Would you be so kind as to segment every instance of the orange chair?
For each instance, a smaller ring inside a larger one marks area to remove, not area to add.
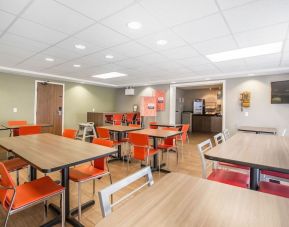
[[[9,126],[18,126],[27,125],[27,121],[23,120],[17,120],[13,121],[8,121],[7,124]],[[13,133],[13,136],[18,136],[19,134],[19,130],[18,128],[16,129],[10,130],[10,135],[11,137]]]
[[[167,160],[166,162],[168,166],[169,160],[169,151],[171,150],[175,150],[177,155],[177,162],[178,164],[179,157],[179,153],[178,148],[176,142],[176,140],[177,136],[172,136],[174,137],[170,137],[163,140],[163,143],[162,143],[158,145],[158,149],[162,150],[162,152],[166,151],[167,153]],[[179,129],[177,128],[170,127],[168,128],[162,128],[162,130],[173,131],[179,131]]]
[[[97,127],[96,130],[99,138],[106,139],[110,139],[110,135],[109,130],[105,128]]]
[[[102,178],[104,176],[109,175],[110,179],[110,183],[112,183],[112,179],[109,170],[107,159],[109,157],[103,157],[105,158],[100,158],[93,161],[94,162],[88,165],[84,165],[73,168],[70,169],[69,178],[73,181],[77,183],[78,187],[78,216],[79,222],[81,219],[81,183],[93,180],[93,194],[95,194],[95,180],[98,179]],[[108,140],[106,139],[98,138],[94,138],[92,142],[92,143],[103,146],[109,147],[113,147],[114,145],[113,141]]]
[[[144,134],[132,133],[133,132],[129,133],[128,132],[128,136],[130,144],[133,146],[133,151],[129,154],[128,159],[128,163],[131,156],[131,153],[133,153],[134,160],[135,159],[142,161],[140,162],[145,161],[147,166],[148,164],[149,166],[149,158],[155,155],[159,152],[159,150],[151,148],[149,142],[149,136]],[[159,163],[159,171],[160,169],[160,158],[158,159]]]
[[[189,124],[183,124],[182,127],[181,132],[182,130],[182,134],[177,137],[177,141],[181,141],[183,147],[184,142],[188,141],[186,142],[189,143],[188,131],[189,129]]]
[[[261,181],[259,184],[259,191],[265,193],[269,194],[283,197],[288,198],[289,198],[289,186],[282,184],[281,184],[270,182]]]
[[[134,123],[134,119],[135,113],[127,113],[126,116],[126,123],[129,124],[133,124]]]
[[[137,124],[130,124],[127,126],[137,128],[141,128],[141,125]]]
[[[65,199],[64,190],[65,188],[53,182],[53,181],[50,177],[46,176],[30,182],[28,182],[19,186],[15,186],[12,179],[7,170],[2,162],[0,162],[0,174],[1,178],[0,185],[0,201],[2,206],[7,213],[5,220],[4,225],[6,227],[8,222],[9,216],[18,212],[24,209],[46,201],[52,197],[57,195],[61,195],[62,199],[62,226],[64,227],[65,223]]]
[[[68,138],[75,139],[76,138],[77,130],[73,129],[64,129],[62,136]]]
[[[113,117],[113,125],[122,125],[122,122],[123,114],[114,114]]]
[[[26,135],[40,134],[41,132],[41,126],[34,125],[32,126],[21,126],[19,129],[19,136]]]
[[[153,126],[153,124],[157,124],[157,122],[149,122],[149,128],[152,129],[158,129],[158,126]]]

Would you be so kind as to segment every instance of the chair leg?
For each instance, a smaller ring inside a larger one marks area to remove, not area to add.
[[[81,221],[81,183],[79,182],[77,183],[78,187],[78,220]]]
[[[93,179],[93,195],[95,195],[95,179]]]
[[[46,220],[48,216],[48,209],[47,200],[45,200],[44,203],[44,219]]]
[[[16,181],[18,187],[19,184],[19,170],[16,170]]]
[[[4,226],[5,227],[6,227],[8,222],[9,216],[9,212],[8,212],[5,219]]]
[[[62,217],[61,222],[61,226],[64,227],[65,225],[65,191],[63,191],[61,195],[61,202],[62,200],[61,204],[61,208],[62,212],[61,213]]]

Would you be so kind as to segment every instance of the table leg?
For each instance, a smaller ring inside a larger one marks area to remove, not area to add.
[[[117,132],[117,140],[119,144],[118,145],[118,159],[121,160],[121,143],[120,145],[121,139],[121,132]]]
[[[157,171],[159,170],[158,163],[158,159],[159,153],[158,153],[154,155],[153,158],[153,164],[152,171]],[[158,138],[154,137],[153,138],[153,145],[154,149],[157,149],[158,145]],[[165,169],[163,169],[161,168],[165,166],[165,163],[163,163],[162,165],[161,163],[160,169],[161,167],[160,171],[166,173],[170,173],[170,171]]]
[[[252,190],[256,190],[258,189],[259,173],[259,169],[254,168],[250,168],[250,189]]]
[[[37,179],[37,171],[35,167],[34,169],[34,167],[30,165],[29,169],[30,168],[29,172],[30,170],[30,181],[32,181],[36,179]]]

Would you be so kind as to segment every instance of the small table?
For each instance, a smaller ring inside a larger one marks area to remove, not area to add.
[[[2,127],[6,128],[4,129],[6,130],[10,130],[10,136],[13,136],[13,129],[19,129],[20,127],[31,126],[35,126],[46,127],[50,127],[53,125],[45,123],[41,123],[39,124],[32,124],[18,125],[14,125],[2,124]]]
[[[275,171],[283,173],[289,173],[289,137],[285,137],[269,135],[260,135],[241,133],[237,133],[224,143],[220,144],[212,149],[205,153],[205,158],[212,160],[235,164],[243,165],[250,167],[250,189],[257,190],[258,188],[259,170],[261,169]]]
[[[182,126],[182,124],[165,124],[158,123],[154,124],[150,124],[150,126],[166,127],[170,128],[169,127],[181,128]]]
[[[287,227],[289,222],[289,214],[288,216],[289,203],[288,199],[259,192],[247,190],[240,188],[182,174],[178,173],[170,173],[153,185],[127,201],[119,208],[115,210],[108,216],[95,225],[98,227],[110,227],[114,226],[123,227],[132,227],[136,226],[141,227],[153,226],[164,227],[189,226],[216,227],[261,227],[278,227]]]
[[[144,129],[134,132],[135,133],[148,135],[148,136],[153,138],[153,145],[154,149],[157,149],[158,146],[157,141],[158,143],[157,139],[164,139],[182,134],[182,132],[180,131],[173,131],[157,129]],[[158,170],[157,163],[157,154],[155,154],[154,157],[153,165],[152,170],[154,171]],[[170,172],[169,170],[161,169],[160,171],[168,173],[169,172]]]
[[[272,134],[276,135],[277,133],[277,129],[275,128],[266,127],[262,127],[246,126],[240,126],[239,128],[238,126],[238,131],[249,132],[253,132],[257,134],[265,133]]]
[[[12,152],[17,156],[25,160],[31,165],[30,172],[31,181],[37,178],[37,173],[36,169],[44,173],[47,173],[61,170],[61,183],[64,188],[65,186],[65,199],[66,221],[73,226],[84,226],[70,215],[77,213],[77,209],[70,210],[69,192],[69,167],[73,166],[99,158],[108,156],[117,152],[114,148],[110,148],[98,145],[51,134],[44,133],[42,134],[12,137],[0,138],[0,146]],[[44,224],[45,227],[54,225],[61,222],[60,216]],[[95,204],[95,200],[92,200],[82,205],[84,209]],[[61,213],[56,205],[50,203],[50,207],[57,212]]]
[[[103,128],[107,129],[111,132],[113,132],[117,133],[117,141],[120,142],[121,142],[123,132],[124,133],[126,133],[132,131],[140,130],[143,128],[132,127],[128,126],[116,125],[113,125],[109,126],[102,126],[98,128]],[[122,158],[121,155],[121,146],[119,143],[118,147],[118,151],[117,160],[120,160]]]

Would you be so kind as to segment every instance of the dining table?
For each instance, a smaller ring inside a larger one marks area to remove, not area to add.
[[[19,129],[20,127],[31,126],[49,127],[53,126],[51,125],[53,124],[45,123],[33,124],[31,123],[23,125],[10,125],[6,123],[0,125],[2,126],[3,130],[10,130],[10,136],[13,136],[13,129]]]
[[[65,189],[65,213],[66,221],[73,226],[82,227],[83,225],[72,216],[77,213],[77,209],[70,209],[70,202],[69,171],[70,167],[74,166],[100,158],[109,156],[117,152],[116,149],[72,139],[47,133],[41,134],[0,138],[0,146],[8,151],[13,152],[16,157],[19,157],[27,162],[30,166],[30,180],[32,181],[37,178],[37,170],[45,174],[57,171],[61,171],[61,184]],[[60,211],[59,207],[54,204],[50,204],[49,207],[60,215],[43,225],[41,226],[49,227],[61,222]],[[95,204],[94,199],[82,204],[82,208],[85,209]]]
[[[182,124],[173,124],[159,123],[153,123],[149,125],[151,126],[164,127],[171,128],[172,127],[177,128],[181,128],[182,126]]]
[[[229,139],[223,143],[216,146],[204,154],[205,158],[210,160],[246,166],[250,167],[250,189],[254,190],[258,190],[258,183],[260,175],[260,170],[268,170],[283,173],[289,174],[289,137],[278,136],[263,134],[259,134],[237,133]]]
[[[139,127],[135,127],[120,125],[109,125],[107,126],[101,126],[98,128],[103,128],[107,129],[112,133],[116,133],[117,137],[118,147],[117,157],[114,159],[110,159],[110,161],[115,160],[122,160],[121,142],[121,138],[122,139],[124,134],[133,131],[140,130],[143,128]]]
[[[251,132],[257,134],[263,134],[261,133],[266,134],[266,133],[268,134],[272,134],[276,135],[277,133],[277,129],[273,127],[265,127],[249,126],[240,126],[236,129],[238,129],[238,131],[247,132]]]
[[[184,226],[213,227],[274,227],[288,227],[289,219],[288,211],[289,209],[289,200],[285,198],[245,189],[179,173],[169,173],[150,187],[146,188],[137,195],[127,200],[117,208],[109,215],[96,224],[97,227],[110,227],[114,226],[121,227],[145,227],[149,226],[168,227]]]
[[[179,135],[183,134],[182,133],[181,131],[174,131],[159,129],[142,129],[137,131],[136,131],[133,133],[139,134],[143,134],[147,135],[153,139],[153,148],[156,149],[157,149],[158,145],[158,139],[165,139]],[[157,158],[158,160],[158,153],[156,153],[153,157],[153,162],[152,171],[158,171],[159,169],[157,162],[158,163]],[[163,163],[162,162],[160,171],[162,172],[169,173],[170,171],[170,170],[162,168],[163,167],[167,164]]]

